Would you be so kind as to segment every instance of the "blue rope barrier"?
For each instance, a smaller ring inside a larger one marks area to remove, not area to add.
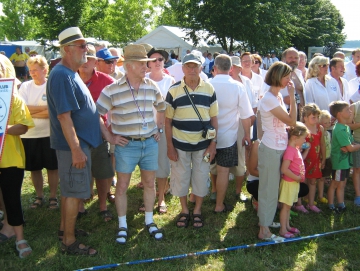
[[[360,230],[360,226],[356,227],[336,231],[328,232],[306,236],[300,236],[293,238],[286,239],[282,241],[275,241],[263,242],[252,244],[237,246],[226,248],[218,249],[203,251],[191,253],[181,254],[172,256],[168,256],[157,258],[148,259],[132,261],[128,262],[104,265],[85,268],[76,270],[76,271],[97,270],[113,268],[118,267],[124,265],[132,265],[139,264],[148,263],[166,260],[171,260],[189,257],[194,256],[206,255],[218,253],[226,251],[231,251],[255,247],[260,247],[284,243],[296,242],[296,241],[312,239],[325,236],[341,233],[358,230]]]

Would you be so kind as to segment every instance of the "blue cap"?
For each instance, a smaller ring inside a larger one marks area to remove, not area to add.
[[[112,56],[111,52],[106,48],[104,48],[102,49],[97,52],[96,53],[96,57],[97,57],[104,60],[118,59],[120,57],[116,56]]]

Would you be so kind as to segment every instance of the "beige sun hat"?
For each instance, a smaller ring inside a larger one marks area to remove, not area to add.
[[[243,68],[242,67],[241,62],[239,57],[237,56],[231,56],[232,65],[239,67]]]
[[[88,50],[86,54],[87,59],[88,58],[92,58],[97,59],[96,53],[96,49],[95,49],[94,45],[90,44],[88,44],[87,48]]]
[[[58,37],[60,46],[79,40],[84,40],[85,42],[85,39],[82,34],[80,29],[77,27],[71,27],[64,30],[60,33]]]
[[[125,62],[132,61],[152,61],[156,59],[157,58],[148,58],[146,49],[145,48],[143,45],[139,45],[133,44],[134,45],[129,45],[124,48],[124,56]]]

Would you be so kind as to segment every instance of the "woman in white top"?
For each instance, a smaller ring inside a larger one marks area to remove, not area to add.
[[[263,69],[260,68],[260,67],[262,64],[262,60],[261,56],[257,54],[253,54],[252,56],[254,59],[254,63],[251,68],[253,72],[259,75],[264,79],[265,79],[267,71]]]
[[[305,93],[305,104],[313,103],[317,104],[321,110],[329,110],[329,104],[334,101],[343,100],[340,92],[340,88],[336,80],[328,75],[329,63],[329,58],[322,56],[317,56],[312,59],[309,65],[309,68],[306,76]]]
[[[50,148],[50,125],[47,106],[46,87],[47,76],[49,68],[45,57],[38,55],[28,59],[27,64],[32,80],[23,83],[19,90],[19,94],[23,99],[28,107],[35,124],[35,128],[31,129],[25,134],[21,136],[25,150],[26,162],[25,170],[31,171],[31,176],[37,196],[30,208],[36,208],[42,206],[44,201],[43,186],[43,181],[42,169],[47,168],[48,181],[50,190],[49,203],[49,209],[58,209],[58,201],[56,196],[58,181],[57,159],[55,150]]]
[[[158,187],[158,206],[157,208],[159,213],[166,213],[167,209],[164,197],[168,177],[170,173],[170,165],[169,160],[167,156],[167,147],[164,127],[158,127],[161,134],[161,137],[158,143],[159,152],[158,157],[158,170],[156,171],[156,175]],[[175,84],[175,79],[168,75],[163,72],[164,66],[164,62],[168,56],[167,52],[163,50],[157,50],[153,47],[147,54],[149,58],[155,58],[155,60],[147,64],[151,72],[146,74],[146,77],[151,79],[156,82],[164,99],[164,100],[171,85]]]
[[[282,156],[287,146],[288,140],[288,136],[286,130],[286,125],[293,126],[296,122],[297,112],[295,98],[295,90],[293,82],[290,79],[292,70],[290,66],[282,62],[276,62],[269,69],[266,76],[265,83],[269,85],[270,89],[265,93],[263,98],[259,102],[258,110],[260,113],[263,133],[262,137],[262,141],[259,147],[259,168],[258,213],[260,229],[258,236],[261,240],[272,241],[282,240],[284,239],[270,232],[269,227],[272,223],[275,215],[278,198],[278,192],[280,180],[280,169]],[[287,86],[290,99],[290,109],[288,114],[280,90]]]

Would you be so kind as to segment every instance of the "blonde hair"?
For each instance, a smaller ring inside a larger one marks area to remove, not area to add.
[[[321,121],[326,118],[331,119],[331,116],[328,110],[321,110],[320,117],[320,121]]]
[[[304,122],[304,118],[309,116],[312,115],[320,115],[321,113],[321,111],[319,107],[314,103],[311,103],[306,105],[302,108],[301,115],[301,121]]]
[[[290,137],[292,136],[301,137],[301,136],[309,134],[309,131],[307,127],[301,122],[299,122],[297,121],[295,125],[296,126],[290,126],[288,129],[288,139],[292,138]]]
[[[318,76],[320,70],[319,66],[321,65],[325,65],[325,64],[329,65],[329,60],[327,57],[321,56],[316,56],[310,61],[308,70],[306,74],[306,80],[313,78]],[[326,75],[325,78],[327,77]]]
[[[46,69],[47,72],[45,73],[47,74],[49,70],[49,66],[45,57],[41,55],[35,55],[37,56],[30,57],[27,61],[27,66],[37,64],[43,69]]]

